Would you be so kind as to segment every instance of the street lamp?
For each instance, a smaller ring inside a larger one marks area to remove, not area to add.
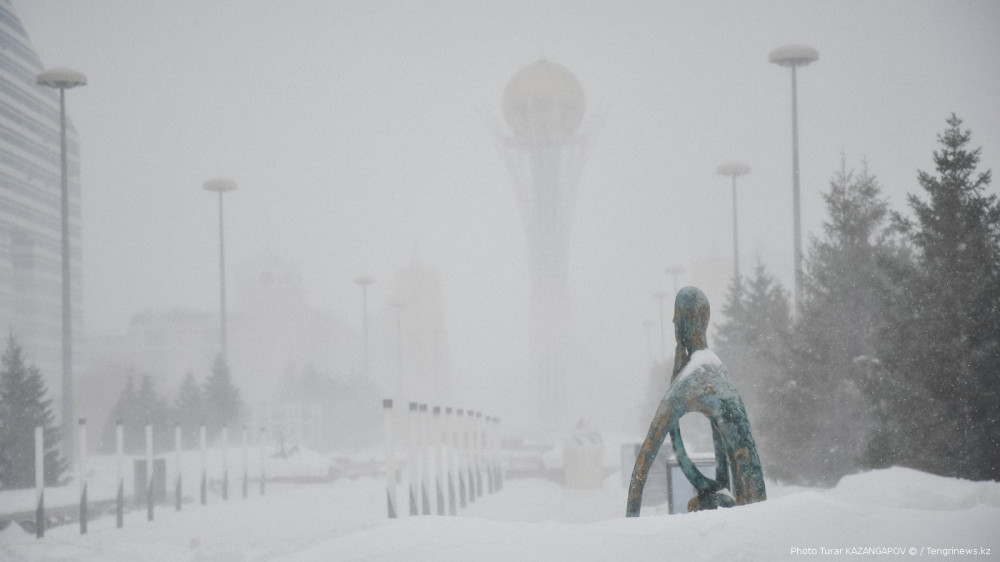
[[[61,259],[62,281],[62,436],[65,456],[70,459],[74,459],[74,418],[72,360],[72,330],[70,260],[69,207],[65,98],[65,90],[87,84],[87,77],[80,72],[66,68],[55,68],[43,72],[37,76],[36,84],[59,89],[60,115],[61,183]]]
[[[788,44],[771,51],[768,61],[791,69],[792,99],[792,146],[793,182],[794,232],[794,266],[795,272],[794,295],[796,312],[801,310],[803,278],[801,236],[800,200],[798,150],[797,107],[797,90],[796,69],[800,66],[805,66],[819,58],[817,50],[804,45]]]
[[[223,194],[238,188],[236,182],[226,179],[216,178],[206,182],[203,186],[205,190],[218,193],[219,209],[219,237],[220,259],[220,335],[221,353],[224,360],[228,366],[227,345],[227,329],[226,296],[225,269],[223,206]]]
[[[739,265],[738,238],[736,177],[750,173],[750,168],[743,164],[735,162],[730,162],[717,167],[717,173],[721,175],[731,176],[732,180],[733,221],[734,272],[734,275],[738,282],[740,276]]]
[[[670,266],[665,269],[665,273],[672,276],[673,282],[673,294],[675,298],[678,290],[677,284],[677,279],[679,274],[683,273],[686,270],[682,267],[678,266]]]
[[[367,287],[375,281],[371,276],[363,275],[354,279],[354,282],[362,287],[363,299],[363,328],[364,350],[364,372],[366,379],[369,375],[369,339],[368,318],[367,295]]]
[[[662,291],[656,291],[652,296],[659,301],[660,338],[661,350],[661,354],[664,360],[666,360],[665,331],[664,304],[664,301],[668,294]]]

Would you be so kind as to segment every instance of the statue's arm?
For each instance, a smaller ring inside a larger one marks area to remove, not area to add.
[[[634,467],[630,483],[627,499],[626,517],[639,517],[643,491],[647,476],[654,459],[665,438],[673,414],[673,410],[668,399],[669,393],[661,402],[652,420],[645,440],[639,451]]]

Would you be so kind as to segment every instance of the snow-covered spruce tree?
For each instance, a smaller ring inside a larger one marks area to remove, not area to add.
[[[793,446],[801,441],[798,435],[796,421],[803,406],[795,393],[795,383],[786,378],[787,347],[790,336],[790,307],[787,293],[759,260],[750,279],[733,277],[722,312],[727,321],[718,328],[718,344],[713,346],[727,367],[731,378],[744,401],[767,477],[788,481],[800,482],[796,474],[796,452]]]
[[[54,415],[51,408],[51,399],[46,398],[47,390],[41,373],[37,367],[26,363],[22,347],[11,334],[3,357],[0,372],[0,488],[7,489],[29,488],[35,485],[35,426],[42,426],[44,442],[44,478],[47,485],[59,484],[66,469],[66,463],[61,457],[58,450],[59,432],[54,423]]]
[[[173,404],[173,417],[181,426],[183,443],[186,448],[192,448],[197,446],[200,432],[200,426],[205,416],[203,402],[202,389],[196,381],[193,373],[188,371],[179,388],[177,396]]]
[[[806,267],[803,306],[795,326],[789,375],[813,404],[805,413],[804,427],[811,427],[811,433],[800,449],[811,459],[805,469],[813,482],[832,485],[844,475],[865,467],[864,453],[877,419],[864,394],[864,385],[871,364],[877,364],[876,336],[884,320],[883,310],[889,281],[880,265],[882,257],[893,252],[888,222],[889,208],[876,179],[863,162],[860,172],[849,170],[842,156],[840,169],[834,173],[824,197],[827,212],[822,237],[811,241]]]
[[[215,438],[224,426],[235,430],[234,426],[240,422],[243,411],[243,405],[239,390],[232,382],[228,367],[223,357],[220,353],[216,358],[210,375],[204,384],[203,393],[205,421],[209,438]]]
[[[154,450],[158,452],[172,449],[174,441],[173,423],[171,419],[170,412],[166,400],[160,395],[150,374],[144,372],[137,394],[138,422],[142,425],[143,437],[143,443],[145,443],[145,425],[150,424],[153,429],[153,436]]]
[[[916,250],[916,267],[900,269],[897,282],[908,291],[892,308],[893,321],[884,337],[886,368],[908,387],[908,398],[886,404],[897,430],[889,433],[899,462],[934,473],[976,479],[1000,479],[1000,279],[1000,206],[995,195],[985,194],[991,180],[991,171],[977,172],[981,149],[968,147],[972,132],[961,128],[962,121],[953,113],[947,121],[948,127],[938,138],[941,148],[933,153],[937,175],[919,171],[918,181],[928,199],[912,194],[907,198],[914,217],[894,217]]]

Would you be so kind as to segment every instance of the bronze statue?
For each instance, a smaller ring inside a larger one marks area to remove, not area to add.
[[[743,402],[727,376],[726,368],[715,354],[707,348],[706,332],[710,314],[709,302],[703,292],[695,287],[685,287],[677,293],[673,320],[677,345],[671,383],[655,414],[635,464],[628,493],[626,517],[639,516],[643,489],[653,460],[668,433],[679,466],[698,493],[688,504],[689,511],[746,504],[766,500],[762,469]],[[680,417],[689,412],[698,412],[708,417],[712,431],[716,465],[715,479],[708,478],[695,467],[684,448],[679,426]]]

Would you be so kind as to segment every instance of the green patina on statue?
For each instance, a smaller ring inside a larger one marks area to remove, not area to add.
[[[748,504],[767,499],[761,465],[742,400],[727,376],[727,370],[715,354],[707,348],[706,332],[710,314],[710,305],[704,293],[695,287],[685,287],[678,292],[675,302],[674,323],[677,346],[671,384],[655,414],[635,464],[628,493],[626,517],[639,516],[643,491],[649,470],[660,447],[668,433],[679,466],[698,493],[688,504],[689,511]],[[695,467],[685,450],[679,427],[680,417],[689,412],[699,412],[708,418],[712,429],[716,466],[715,479],[708,478]]]

